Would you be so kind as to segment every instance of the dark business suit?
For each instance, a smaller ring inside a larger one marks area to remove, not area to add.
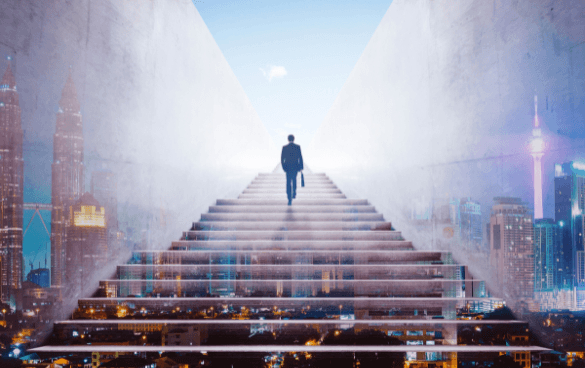
[[[281,161],[282,167],[286,173],[286,187],[287,195],[289,202],[296,196],[296,180],[298,172],[299,171],[303,170],[303,161],[300,146],[291,142],[287,145],[283,146],[281,157]]]

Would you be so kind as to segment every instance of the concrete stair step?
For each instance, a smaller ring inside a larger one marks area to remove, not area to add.
[[[275,183],[252,183],[245,189],[259,189],[257,190],[266,189],[281,189],[286,188],[286,181]],[[338,189],[336,185],[327,183],[310,183],[310,185],[306,183],[306,187],[302,187],[300,182],[296,184],[298,188],[307,189],[311,188],[320,189]]]
[[[279,240],[402,240],[401,232],[397,231],[241,231],[188,231],[183,233],[183,240]]]
[[[287,175],[283,174],[282,175],[264,176],[258,176],[253,179],[253,181],[277,181],[282,180],[282,181],[286,180],[286,176]],[[306,181],[316,181],[327,182],[331,182],[333,181],[329,178],[325,176],[316,176],[304,175],[305,182]],[[297,180],[299,180],[300,181],[302,177],[300,173],[297,176]]]
[[[319,206],[328,205],[336,205],[355,206],[362,205],[366,206],[370,203],[364,199],[304,199],[296,198],[294,201],[296,207],[300,205],[310,205],[314,206],[321,205]],[[287,206],[287,199],[280,200],[278,199],[218,199],[216,202],[217,205],[272,205]]]
[[[232,324],[243,325],[253,325],[257,324],[278,326],[287,325],[328,325],[334,329],[340,329],[340,326],[349,324],[366,326],[370,325],[399,326],[406,328],[416,326],[425,326],[429,329],[434,329],[439,325],[445,324],[452,325],[468,325],[472,326],[481,325],[485,326],[496,325],[521,325],[526,326],[529,322],[518,320],[457,320],[435,319],[429,319],[423,315],[417,319],[412,318],[406,319],[355,319],[351,320],[327,319],[298,319],[294,320],[290,319],[260,319],[256,318],[244,319],[239,320],[218,318],[196,319],[153,319],[146,321],[150,324],[157,324],[166,323],[170,326],[184,325],[198,325],[202,326],[217,325],[226,325],[230,328]],[[77,325],[86,327],[97,326],[107,326],[115,329],[120,322],[116,320],[106,320],[84,319],[80,318],[75,320],[56,321],[55,325],[67,326],[70,325]],[[126,319],[124,324],[143,324],[146,322],[142,319]],[[508,346],[508,348],[516,347],[521,348],[523,346]]]
[[[258,177],[285,177],[286,175],[284,171],[280,172],[274,173],[260,173],[256,176]],[[328,176],[324,173],[315,173],[303,172],[306,178],[309,177],[326,177]],[[300,177],[300,173],[299,171],[299,175]]]
[[[286,183],[286,176],[270,178],[257,178],[252,180],[249,184],[260,185],[273,185],[282,184]],[[309,178],[305,176],[304,180],[306,185],[310,184],[319,185],[335,185],[334,182],[327,178]],[[299,174],[297,177],[297,184],[300,186],[302,182],[302,178]]]
[[[286,188],[286,180],[281,181],[259,182],[252,182],[246,187],[265,188]],[[305,187],[302,186],[301,180],[297,180],[297,188],[334,188],[339,189],[334,183],[322,182],[313,182],[305,180]]]
[[[297,195],[302,194],[338,194],[343,193],[338,189],[331,189],[327,188],[325,189],[319,188],[297,187]],[[246,194],[279,194],[286,193],[286,188],[287,187],[283,186],[278,188],[262,189],[246,189],[241,193]]]
[[[99,282],[102,296],[119,297],[127,297],[133,295],[144,295],[155,292],[162,297],[190,297],[221,296],[227,294],[234,293],[243,297],[250,296],[281,296],[286,297],[306,294],[313,295],[326,295],[333,291],[339,295],[359,297],[416,297],[427,296],[439,298],[450,294],[455,295],[463,289],[464,281],[456,280],[316,280],[204,280],[103,280]],[[115,289],[115,295],[111,294]]]
[[[117,279],[140,279],[144,280],[157,279],[173,280],[206,279],[223,279],[226,273],[237,273],[236,279],[251,278],[255,280],[264,279],[292,279],[297,280],[302,279],[321,280],[324,273],[337,279],[367,280],[374,279],[388,280],[436,279],[456,279],[460,265],[428,264],[335,264],[331,265],[311,264],[174,264],[159,264],[153,265],[133,264],[117,265]]]
[[[243,263],[242,267],[262,267],[273,265],[308,267],[312,265],[323,268],[324,270],[341,265],[349,267],[353,265],[382,265],[386,263],[390,265],[433,265],[454,264],[445,253],[439,253],[415,252],[399,248],[383,250],[370,249],[340,250],[335,251],[327,250],[312,251],[292,249],[251,249],[241,250],[200,248],[202,249],[195,250],[150,251],[134,252],[129,264],[136,265],[200,265],[209,266],[214,264],[225,265],[240,259]]]
[[[239,260],[247,264],[242,265],[251,267],[269,265],[298,265],[298,267],[309,267],[313,264],[326,268],[338,265],[380,265],[385,262],[389,265],[395,265],[416,263],[422,265],[432,265],[453,264],[451,260],[443,253],[434,254],[425,252],[421,253],[398,248],[383,250],[369,249],[339,250],[335,251],[327,250],[312,251],[292,249],[251,249],[241,250],[200,248],[202,249],[183,251],[179,250],[165,251],[154,251],[134,252],[129,264],[140,265],[174,264],[179,265],[199,265],[226,264]]]
[[[297,194],[296,198],[301,199],[325,198],[329,199],[338,198],[346,198],[345,194],[339,193],[305,193],[301,192]],[[278,193],[259,193],[249,194],[243,193],[238,196],[239,199],[250,199],[261,198],[276,199],[287,198],[286,192],[282,191],[284,192]]]
[[[237,212],[244,213],[327,213],[375,213],[375,207],[370,205],[369,206],[361,205],[357,206],[307,205],[302,204],[306,200],[299,199],[299,205],[296,201],[292,206],[269,205],[271,206],[261,205],[238,205],[230,206],[226,205],[216,206],[209,206],[209,212],[212,213],[226,212],[233,213]],[[258,199],[249,199],[252,200],[260,200]]]
[[[299,230],[308,231],[359,231],[382,230],[391,230],[391,222],[375,221],[376,222],[368,221],[353,222],[341,221],[204,221],[193,223],[191,230],[226,231],[237,231],[241,230],[250,231],[260,230],[265,231],[295,231]]]
[[[201,215],[201,221],[251,221],[255,222],[260,221],[338,221],[351,222],[374,221],[384,221],[383,215],[375,213],[352,214],[336,213],[281,213],[277,214],[273,213],[206,213]]]
[[[290,297],[241,297],[237,296],[201,297],[157,297],[155,293],[152,297],[133,298],[135,297],[124,298],[112,297],[82,298],[77,301],[80,308],[106,308],[110,306],[127,306],[130,302],[138,311],[142,306],[152,311],[160,310],[167,311],[178,308],[186,310],[194,308],[202,309],[219,308],[226,304],[235,309],[245,308],[262,308],[297,309],[301,310],[309,306],[313,309],[318,308],[339,308],[339,304],[346,308],[351,308],[365,310],[389,310],[400,307],[406,317],[410,311],[410,318],[425,318],[424,309],[427,309],[427,316],[442,315],[441,309],[445,307],[454,308],[462,308],[469,304],[484,303],[488,306],[503,302],[502,298],[472,297],[365,297],[322,296]],[[420,311],[416,316],[414,310]],[[439,310],[430,310],[437,307]],[[443,316],[446,320],[449,316]]]
[[[274,177],[257,177],[251,180],[251,183],[282,183],[286,181],[286,176],[282,176]],[[305,175],[304,178],[305,182],[317,183],[328,184],[335,184],[331,179],[324,177],[309,177]],[[301,183],[302,177],[299,173],[296,178],[297,178],[297,182]]]
[[[403,240],[358,240],[354,241],[344,240],[340,241],[324,240],[316,241],[294,240],[248,240],[234,241],[230,240],[209,242],[205,241],[189,240],[172,241],[171,250],[183,250],[187,251],[180,254],[172,253],[168,254],[175,254],[179,257],[183,257],[194,253],[186,250],[195,250],[199,251],[207,249],[217,251],[223,250],[238,251],[261,251],[268,252],[272,251],[279,252],[285,251],[290,252],[294,251],[311,252],[351,252],[355,251],[364,252],[368,251],[379,252],[390,252],[393,254],[401,254],[402,258],[407,254],[415,259],[421,254],[432,254],[439,255],[448,253],[440,251],[415,251],[411,241]],[[163,250],[155,250],[151,251],[144,251],[156,256],[158,254],[171,251]]]
[[[184,289],[210,285],[217,286],[230,284],[241,287],[274,288],[279,284],[296,287],[305,286],[316,286],[320,288],[324,286],[329,286],[333,289],[343,289],[357,292],[357,290],[351,290],[352,286],[356,288],[386,290],[387,293],[398,289],[402,295],[406,290],[413,291],[423,291],[444,292],[444,288],[455,285],[461,287],[467,282],[480,282],[484,280],[462,280],[435,278],[403,279],[290,279],[273,279],[269,278],[259,279],[238,279],[235,269],[233,274],[227,273],[211,273],[222,278],[209,279],[209,274],[202,273],[199,279],[120,279],[99,280],[100,285],[155,285],[156,290],[169,289],[175,289],[177,285]]]

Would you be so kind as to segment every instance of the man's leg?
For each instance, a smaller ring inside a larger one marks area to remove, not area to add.
[[[293,172],[286,171],[286,191],[289,204],[291,204],[292,198],[292,176]]]
[[[293,192],[292,198],[296,198],[297,180],[297,176],[298,172],[296,171],[293,172],[292,183],[292,194]]]

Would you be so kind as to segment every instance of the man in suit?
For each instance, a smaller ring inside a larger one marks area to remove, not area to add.
[[[291,133],[288,137],[289,144],[284,146],[282,150],[281,159],[282,168],[286,173],[286,188],[288,200],[289,207],[292,203],[292,199],[296,197],[297,177],[298,171],[303,170],[303,161],[300,146],[294,143],[294,137]]]

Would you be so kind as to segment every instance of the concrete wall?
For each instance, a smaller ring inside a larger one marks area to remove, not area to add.
[[[119,1],[59,0],[44,1],[22,0],[0,1],[0,56],[11,56],[19,93],[25,137],[25,202],[50,202],[52,150],[58,104],[70,67],[78,92],[83,122],[87,185],[94,170],[112,170],[118,177],[119,230],[130,233],[131,242],[148,249],[166,249],[218,198],[235,197],[259,171],[271,171],[278,163],[278,152],[257,114],[192,2],[188,0]],[[35,261],[42,260],[48,239],[37,218],[37,231],[31,228],[24,242],[24,255],[30,260],[40,248]],[[115,270],[114,263],[99,276],[109,278]],[[0,71],[5,72],[6,61],[0,61]],[[120,251],[121,257],[128,257],[128,250]]]
[[[528,148],[534,112],[534,93],[539,95],[539,113],[548,147],[544,160],[544,189],[545,217],[552,217],[554,204],[553,187],[554,162],[585,156],[585,3],[581,1],[534,1],[482,0],[459,1],[437,0],[394,0],[325,119],[307,154],[314,169],[326,171],[350,195],[369,199],[400,230],[420,248],[432,248],[438,235],[418,233],[408,222],[414,201],[434,198],[471,196],[482,203],[484,219],[488,219],[493,196],[512,195],[532,203],[532,163]]]
[[[174,239],[218,197],[236,195],[259,170],[272,170],[278,159],[278,153],[259,118],[192,2],[187,0],[117,1],[35,1],[7,0],[0,3],[0,54],[12,56],[20,97],[26,142],[25,147],[28,201],[50,201],[50,170],[57,106],[70,66],[78,92],[83,116],[87,182],[93,169],[111,169],[118,175],[120,209],[148,211],[155,207],[155,213],[163,217],[151,219],[153,228],[165,223],[163,235],[153,241],[152,246],[165,247]],[[0,69],[4,70],[6,62],[0,62]]]

